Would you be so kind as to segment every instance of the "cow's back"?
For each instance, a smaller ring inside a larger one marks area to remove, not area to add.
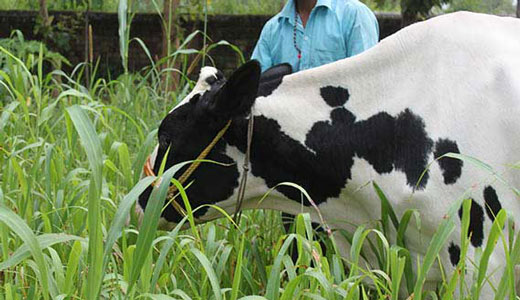
[[[407,144],[427,153],[424,161],[431,163],[443,152],[458,152],[488,162],[507,184],[502,183],[489,171],[465,161],[455,175],[446,175],[446,169],[439,163],[426,164],[421,161],[420,169],[429,168],[423,184],[415,186],[406,169],[397,167],[403,161],[416,159],[414,151],[409,151],[397,160],[385,162],[394,169],[377,168],[375,163],[357,149],[353,165],[348,165],[351,175],[341,195],[320,205],[323,215],[330,220],[339,220],[334,226],[341,227],[345,219],[354,224],[368,223],[380,217],[379,203],[372,189],[365,184],[372,180],[382,186],[398,215],[409,209],[417,209],[421,214],[422,228],[411,228],[407,231],[410,251],[423,256],[434,233],[452,204],[462,197],[474,198],[476,212],[473,222],[477,224],[472,236],[474,247],[467,254],[472,257],[475,249],[484,245],[493,219],[486,207],[489,195],[495,195],[501,205],[516,217],[520,216],[520,203],[510,186],[520,185],[520,174],[509,166],[520,159],[520,20],[516,19],[462,12],[438,17],[406,28],[364,53],[338,62],[288,76],[272,96],[257,101],[257,114],[276,120],[285,134],[310,148],[309,139],[318,124],[337,124],[333,117],[334,112],[343,109],[356,130],[351,131],[363,136],[359,129],[365,125],[366,139],[385,138],[381,135],[374,137],[374,132],[384,131],[386,125],[395,123],[397,130],[408,131],[412,142]],[[323,101],[323,87],[338,87],[348,91],[348,99],[341,108],[332,107]],[[493,269],[503,264],[503,250],[497,249],[491,260]],[[457,219],[457,228],[450,241],[456,246],[460,241],[460,223]],[[446,248],[440,254],[444,261],[450,263],[450,252]],[[440,273],[431,272],[432,280],[439,280]],[[378,117],[386,120],[384,124],[376,122]],[[399,122],[407,118],[412,122]]]

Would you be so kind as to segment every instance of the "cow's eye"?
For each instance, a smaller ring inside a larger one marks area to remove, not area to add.
[[[205,81],[211,86],[212,85],[218,80],[216,76],[211,76],[207,78],[206,79]]]

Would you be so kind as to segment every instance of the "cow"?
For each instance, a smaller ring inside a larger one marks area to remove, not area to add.
[[[166,167],[195,158],[230,121],[230,125],[206,158],[223,164],[202,163],[191,175],[192,184],[186,191],[192,207],[213,203],[229,213],[235,213],[239,181],[244,172],[248,174],[243,209],[273,209],[295,215],[306,211],[315,222],[325,222],[333,229],[353,230],[353,225],[372,224],[381,218],[380,201],[369,183],[375,182],[381,187],[398,217],[411,208],[420,213],[421,227],[411,221],[406,233],[407,245],[414,262],[423,258],[434,234],[453,203],[462,197],[471,198],[468,257],[473,258],[485,246],[491,225],[499,211],[504,207],[517,223],[520,215],[520,199],[504,181],[512,185],[520,183],[520,173],[508,167],[520,159],[520,20],[465,12],[439,16],[403,29],[362,54],[313,69],[291,74],[288,65],[276,66],[262,74],[256,60],[245,63],[226,80],[221,72],[211,67],[203,68],[194,89],[167,115],[159,126],[158,145],[149,159],[156,174],[167,151]],[[456,219],[456,228],[439,256],[443,267],[452,272],[460,259],[461,208]],[[490,278],[483,291],[483,297],[491,297],[502,275],[505,258],[501,242],[491,255],[488,271]],[[459,153],[485,161],[494,167],[501,180],[487,171],[463,160],[442,156],[447,153]],[[247,148],[247,132],[250,115],[254,121],[249,170],[241,168]],[[221,217],[221,212],[207,206],[195,212],[197,220],[208,221]],[[164,224],[176,224],[183,216],[169,205],[162,214]],[[282,182],[292,182],[304,188],[318,209],[302,198],[301,191],[289,186],[276,186]],[[441,270],[436,264],[429,273],[427,281],[433,284],[441,280]],[[337,235],[336,239],[347,257],[350,246]],[[139,205],[145,208],[151,187],[140,196]],[[273,187],[277,187],[262,201],[258,200]]]

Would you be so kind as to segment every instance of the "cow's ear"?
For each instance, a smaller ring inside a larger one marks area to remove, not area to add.
[[[292,73],[292,66],[287,63],[283,63],[274,66],[268,69],[261,74],[258,92],[257,96],[268,96],[281,84],[283,77],[287,75]]]
[[[233,73],[227,82],[220,89],[215,96],[211,107],[211,111],[219,115],[223,115],[230,118],[245,114],[249,112],[255,100],[257,93],[259,84],[261,69],[259,63],[255,60],[251,60],[243,65]]]

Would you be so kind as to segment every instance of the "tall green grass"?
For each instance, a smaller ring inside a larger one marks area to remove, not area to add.
[[[70,75],[57,70],[47,74],[43,72],[44,49],[31,57],[18,57],[0,47],[12,69],[0,73],[0,83],[3,97],[0,101],[0,262],[0,299],[361,299],[399,299],[399,295],[413,295],[413,299],[450,299],[458,289],[460,299],[477,299],[484,283],[490,254],[498,242],[506,249],[506,271],[497,289],[496,299],[516,299],[514,266],[520,262],[520,236],[504,236],[503,229],[512,227],[511,219],[504,210],[498,214],[480,259],[472,262],[466,257],[470,202],[464,196],[455,200],[433,238],[426,255],[414,270],[406,242],[406,231],[410,222],[420,223],[421,213],[411,210],[397,216],[382,189],[373,182],[374,196],[381,200],[381,220],[374,225],[362,224],[353,232],[338,232],[352,244],[349,260],[341,256],[334,240],[313,231],[309,215],[298,215],[292,232],[285,233],[278,212],[257,210],[244,213],[238,227],[229,217],[196,227],[189,205],[187,217],[171,231],[159,231],[156,226],[164,201],[166,187],[178,165],[162,172],[162,185],[154,189],[141,226],[132,210],[138,196],[155,178],[140,178],[142,165],[156,142],[156,129],[165,112],[189,91],[193,83],[184,75],[176,91],[162,92],[164,72],[178,72],[185,75],[194,56],[206,55],[212,47],[228,44],[220,42],[200,50],[186,48],[189,40],[203,32],[195,32],[184,40],[179,49],[173,49],[170,58],[180,61],[182,69],[161,69],[155,64],[137,74],[127,73],[114,80],[98,79],[92,73],[89,86],[85,85],[84,65],[79,65]],[[462,218],[463,230],[460,237],[461,259],[455,273],[447,274],[436,290],[425,290],[424,281],[429,270],[438,263],[438,253],[446,247],[447,237],[454,229],[457,209],[462,205],[466,208]],[[471,262],[479,271],[471,287],[465,288],[465,270]],[[368,248],[377,257],[377,264],[368,268],[362,262]],[[451,155],[487,170],[493,174],[490,167],[474,159]],[[183,201],[189,202],[180,186]],[[296,261],[291,260],[292,250],[296,252]],[[185,222],[189,230],[180,230]],[[323,239],[326,247],[318,242]]]

